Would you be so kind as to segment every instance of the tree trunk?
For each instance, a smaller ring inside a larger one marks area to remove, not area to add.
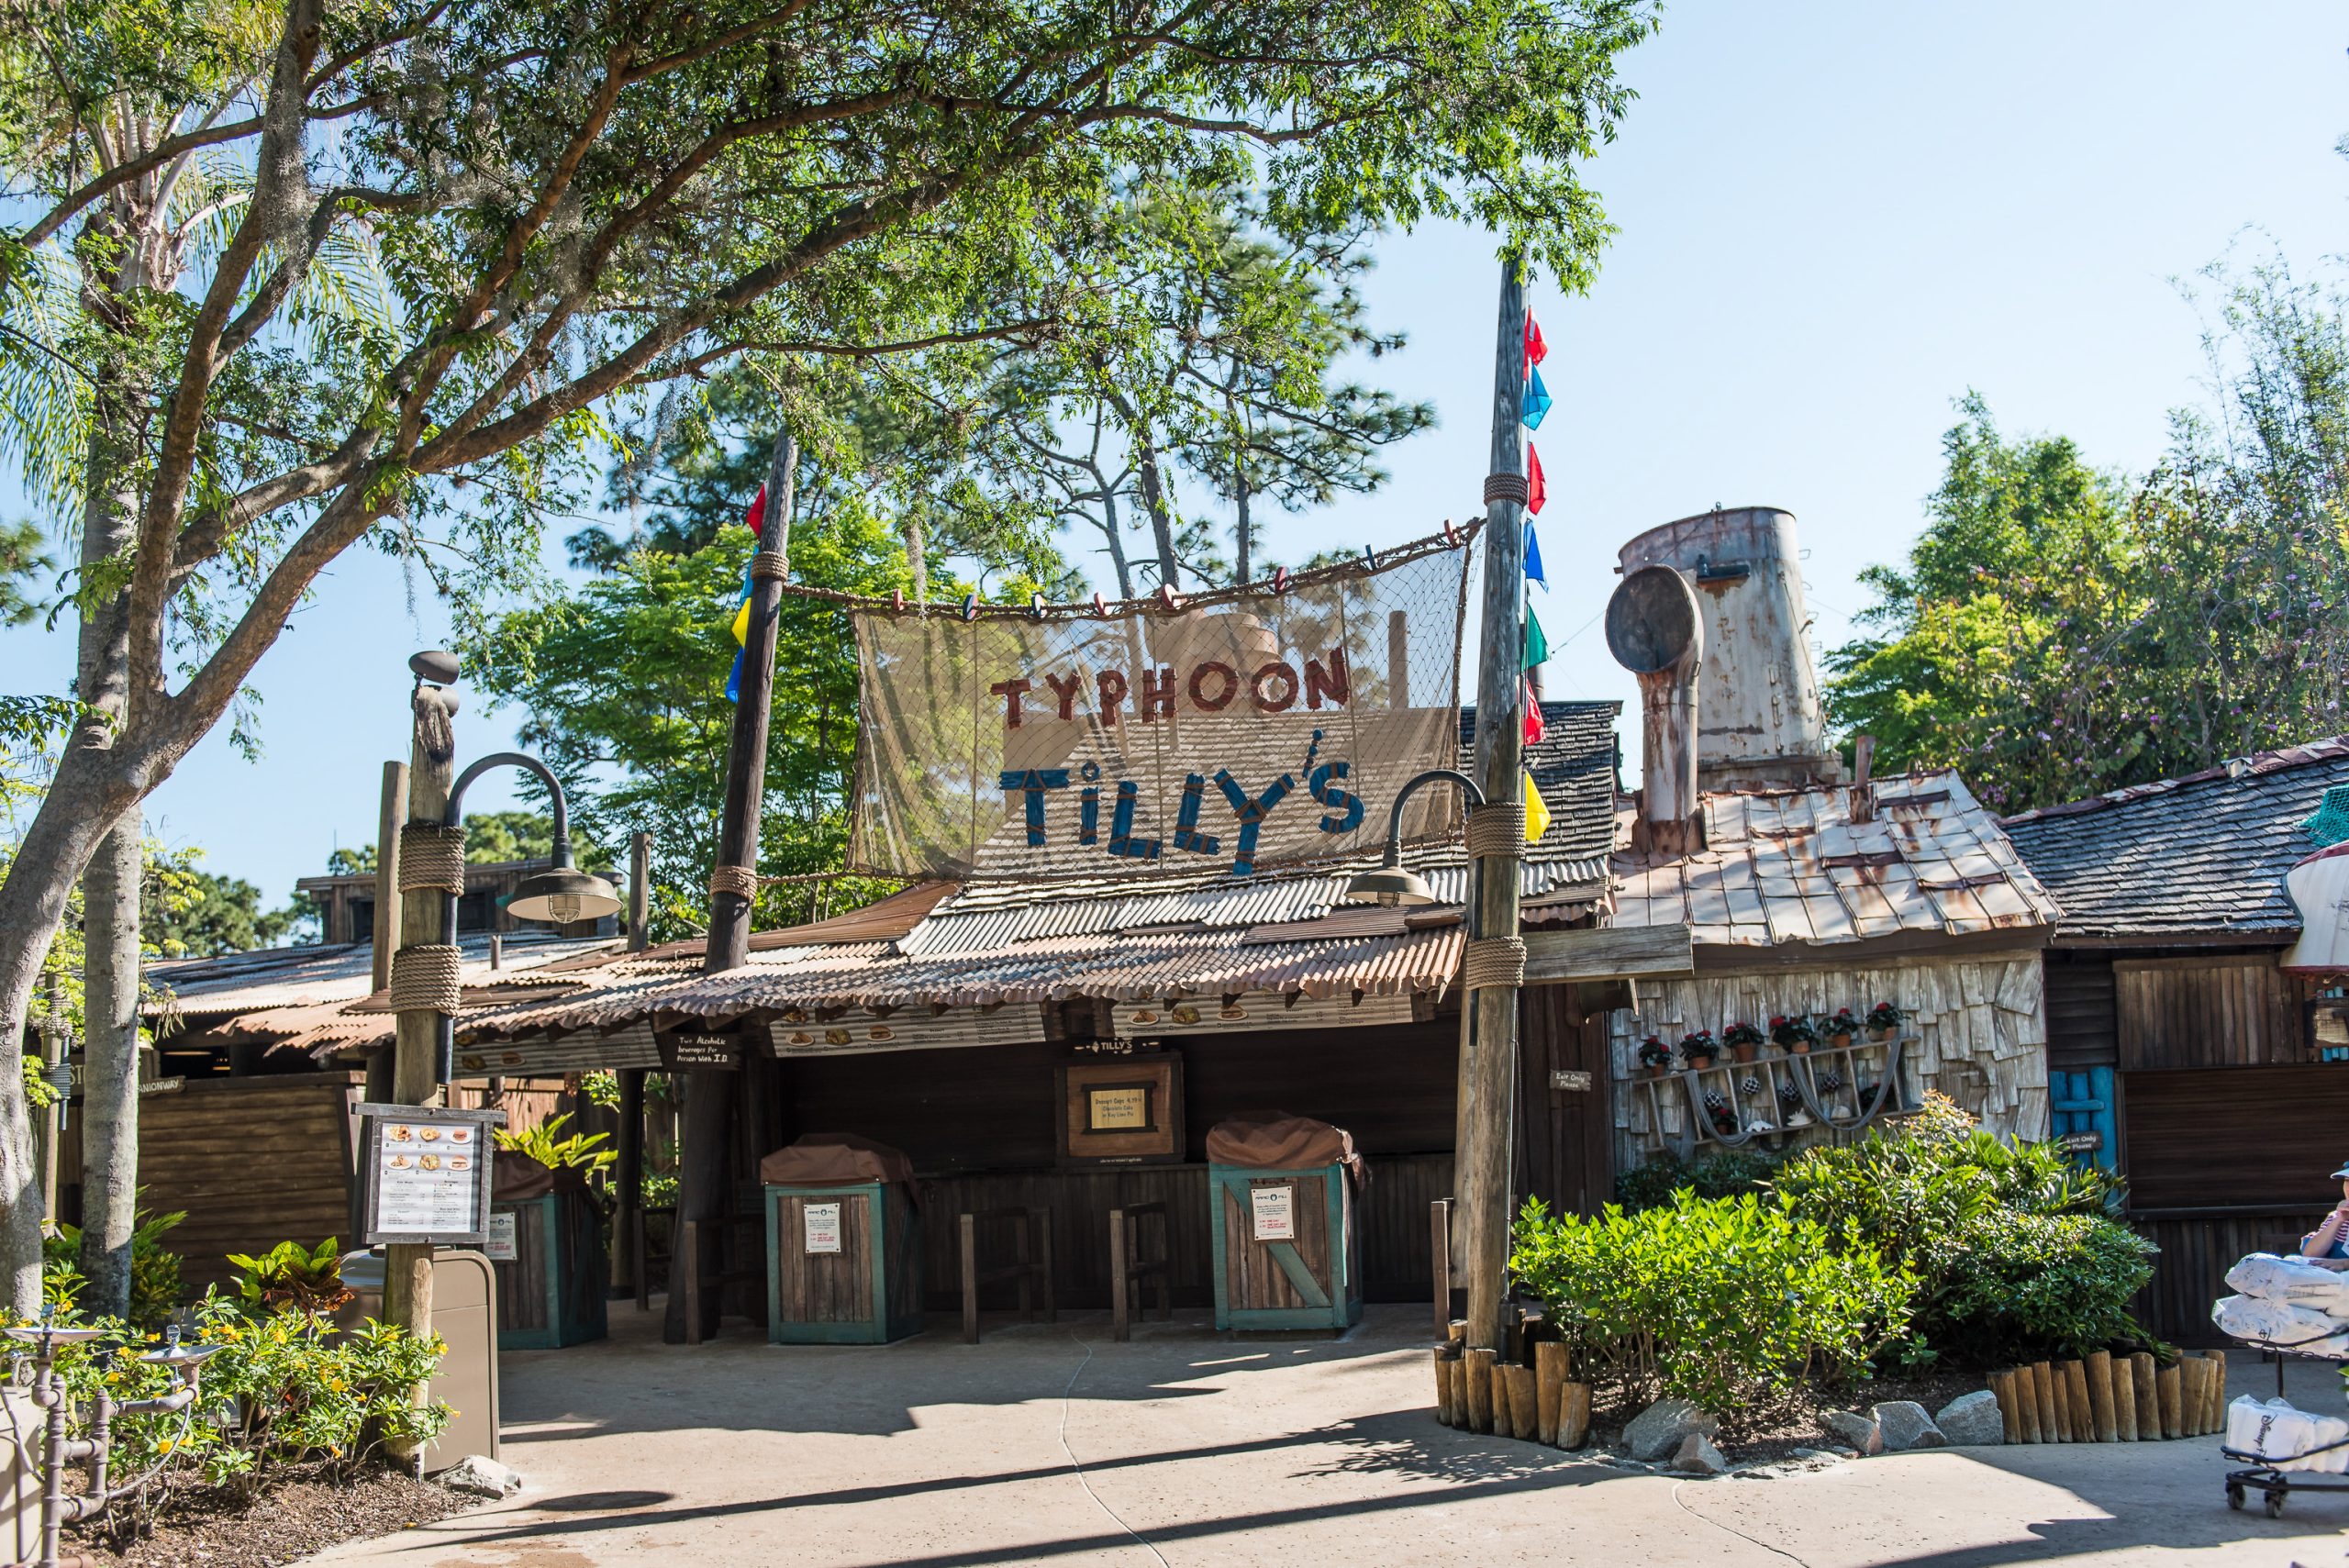
[[[1150,517],[1162,585],[1174,590],[1181,586],[1175,554],[1174,526],[1164,493],[1158,451],[1147,434],[1137,430],[1140,477],[1144,506]]]
[[[1115,494],[1105,482],[1102,486],[1103,526],[1121,598],[1130,599],[1135,597],[1130,564],[1122,545],[1120,518]]]
[[[88,1284],[79,1305],[90,1315],[127,1318],[129,1305],[131,1255],[138,1180],[138,1094],[139,1047],[139,897],[142,872],[142,821],[135,808],[103,840],[83,875],[85,970],[81,1269]]]
[[[914,598],[918,607],[926,607],[928,600],[926,541],[921,522],[918,515],[909,508],[905,519],[905,540],[907,551],[909,570],[913,582]]]
[[[1234,583],[1245,584],[1252,580],[1252,526],[1250,508],[1250,495],[1243,471],[1235,465],[1234,497],[1236,514]]]

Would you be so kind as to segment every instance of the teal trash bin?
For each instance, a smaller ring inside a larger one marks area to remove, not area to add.
[[[923,1327],[922,1250],[911,1162],[905,1153],[854,1134],[810,1134],[767,1156],[759,1167],[765,1197],[771,1343],[882,1344],[919,1333]]]
[[[1216,1321],[1219,1329],[1256,1330],[1320,1329],[1341,1331],[1360,1321],[1362,1303],[1357,1194],[1362,1164],[1348,1133],[1325,1122],[1274,1112],[1236,1117],[1220,1123],[1208,1134]]]
[[[500,1150],[495,1153],[492,1193],[493,1245],[503,1251],[503,1229],[511,1225],[513,1257],[495,1259],[499,1350],[554,1349],[607,1338],[609,1260],[602,1228],[602,1213],[581,1169],[552,1170],[515,1151]]]

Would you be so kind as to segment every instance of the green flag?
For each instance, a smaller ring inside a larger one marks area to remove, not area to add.
[[[1530,670],[1547,662],[1550,651],[1546,637],[1539,620],[1531,607],[1527,606],[1524,631],[1523,667]]]

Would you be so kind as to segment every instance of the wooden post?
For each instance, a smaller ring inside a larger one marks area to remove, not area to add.
[[[2207,1430],[2222,1433],[2226,1428],[2228,1401],[2226,1393],[2227,1369],[2226,1356],[2224,1351],[2211,1351],[2204,1352],[2211,1366]]]
[[[618,1088],[617,1168],[618,1204],[613,1218],[614,1296],[640,1295],[639,1277],[643,1269],[641,1219],[645,1070],[621,1069],[616,1073]]]
[[[1557,1446],[1568,1450],[1579,1448],[1586,1438],[1590,1428],[1592,1385],[1581,1382],[1567,1382],[1562,1391]]]
[[[2028,1362],[2015,1369],[2013,1375],[2022,1442],[2035,1445],[2043,1440],[2037,1383],[2034,1370]]]
[[[756,869],[783,574],[786,571],[797,445],[787,428],[777,436],[771,460],[763,527],[752,566],[741,679],[732,723],[716,865],[718,873],[753,873]],[[726,1216],[730,1194],[729,1141],[733,1129],[735,1081],[740,1074],[720,1071],[688,1071],[683,1119],[678,1221],[707,1221],[714,1238]],[[746,962],[753,899],[736,890],[711,891],[703,973],[718,974]],[[662,1333],[666,1342],[695,1342],[715,1329],[716,1293],[704,1304],[699,1290],[679,1290],[673,1283]],[[689,1329],[684,1317],[689,1298],[709,1317]]]
[[[2069,1431],[2071,1440],[2084,1443],[2097,1440],[2096,1420],[2089,1385],[2084,1362],[2076,1359],[2063,1363],[2069,1413]]]
[[[1520,1440],[1538,1440],[1540,1432],[1538,1383],[1533,1368],[1513,1363],[1500,1368],[1508,1407],[1512,1434]]]
[[[1557,1340],[1539,1341],[1534,1348],[1537,1404],[1537,1441],[1554,1446],[1558,1441],[1563,1396],[1568,1366],[1567,1346]]]
[[[1464,1382],[1467,1412],[1467,1430],[1489,1434],[1494,1429],[1495,1413],[1492,1401],[1493,1372],[1496,1362],[1496,1351],[1490,1348],[1471,1345],[1465,1352],[1461,1373]]]
[[[2132,1443],[2139,1440],[2139,1431],[2134,1375],[2129,1358],[2125,1354],[2112,1359],[2111,1381],[2115,1415],[2115,1428],[2118,1440]]]
[[[1446,1339],[1452,1319],[1451,1298],[1452,1295],[1450,1223],[1451,1201],[1438,1198],[1431,1204],[1431,1286],[1435,1332],[1439,1340]]]
[[[639,830],[631,834],[627,948],[629,951],[642,951],[650,946],[649,925],[651,835],[646,831]]]
[[[967,1344],[979,1343],[979,1325],[974,1215],[965,1212],[959,1216],[959,1252],[963,1338]]]
[[[390,984],[392,957],[400,939],[402,900],[398,884],[400,858],[398,832],[407,805],[409,765],[388,760],[383,765],[377,841],[376,895],[372,936],[372,991],[381,995]]]
[[[1499,295],[1485,538],[1475,773],[1488,808],[1522,807],[1524,468],[1521,434],[1526,313],[1518,256],[1504,257]],[[1482,986],[1472,992],[1464,1011],[1467,1028],[1459,1076],[1458,1218],[1468,1279],[1468,1343],[1486,1350],[1501,1343],[1503,1290],[1508,1243],[1519,994],[1516,986]],[[1475,857],[1475,891],[1469,934],[1472,942],[1518,939],[1521,834],[1514,841]]]
[[[1109,1217],[1109,1251],[1114,1340],[1123,1341],[1130,1340],[1130,1309],[1129,1237],[1126,1217],[1121,1209],[1112,1208]]]
[[[1457,1348],[1449,1344],[1440,1344],[1432,1351],[1437,1384],[1437,1416],[1441,1424],[1449,1427],[1460,1424],[1457,1412],[1457,1375],[1459,1358]]]
[[[2065,1427],[2059,1411],[2057,1384],[2051,1363],[2038,1361],[2031,1365],[2034,1392],[2037,1401],[2042,1441],[2052,1443],[2065,1441]]]
[[[420,684],[412,697],[412,751],[407,770],[406,823],[440,826],[443,821],[453,778],[455,693]],[[432,1334],[433,1249],[429,1245],[387,1244],[384,1251],[384,1320],[419,1340]],[[438,1014],[429,1008],[396,1013],[393,1073],[393,1103],[420,1106],[433,1103],[438,1095]],[[451,940],[444,929],[445,894],[434,887],[402,893],[399,904],[399,946],[436,945]],[[419,1403],[429,1397],[429,1385],[415,1391]],[[397,856],[395,833],[386,836]]]
[[[2110,1356],[2108,1351],[2096,1351],[2085,1358],[2085,1371],[2096,1441],[2110,1443],[2119,1440]]]
[[[1994,1371],[1988,1374],[1988,1386],[1998,1403],[2001,1417],[2003,1439],[2007,1444],[2017,1444],[2022,1441],[2022,1430],[2014,1373],[2010,1370]]]
[[[2156,1383],[2161,1433],[2165,1439],[2175,1440],[2185,1435],[2182,1403],[2182,1373],[2178,1364],[2158,1370]]]
[[[2161,1440],[2162,1429],[2154,1357],[2150,1352],[2139,1351],[2132,1354],[2130,1358],[2136,1409],[2138,1440],[2144,1441]]]

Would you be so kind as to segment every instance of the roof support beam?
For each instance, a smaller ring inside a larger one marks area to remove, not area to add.
[[[1524,984],[1554,984],[1624,978],[1677,978],[1694,975],[1695,962],[1690,926],[1674,925],[1627,928],[1586,928],[1529,931],[1522,936],[1527,951]]]

